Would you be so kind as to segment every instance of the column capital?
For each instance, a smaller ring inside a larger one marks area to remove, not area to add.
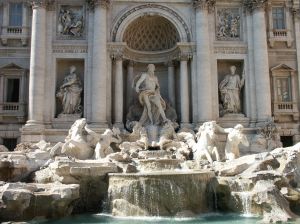
[[[252,13],[256,10],[265,10],[268,5],[268,1],[270,0],[243,0],[243,4],[245,11],[245,12],[249,12]]]
[[[292,11],[296,19],[297,18],[299,21],[300,17],[300,8],[293,8]]]
[[[213,11],[215,6],[216,0],[193,0],[193,5],[196,10],[208,10],[209,12]]]
[[[187,61],[191,59],[192,59],[193,55],[194,47],[194,45],[190,43],[177,43],[178,48],[179,50],[178,55],[178,59],[182,61]]]
[[[49,4],[53,4],[54,2],[54,0],[29,0],[28,3],[32,6],[33,10],[35,8],[46,8]]]
[[[97,7],[101,7],[106,9],[109,8],[110,4],[111,1],[109,0],[86,0],[89,9],[93,10]]]
[[[117,60],[121,60],[123,57],[126,46],[127,46],[126,43],[122,42],[118,43],[114,42],[113,43],[109,43],[108,46],[108,52],[109,52],[112,59]]]

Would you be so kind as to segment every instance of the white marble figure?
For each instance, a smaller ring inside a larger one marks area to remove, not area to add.
[[[58,28],[57,26],[58,33],[63,35],[79,37],[82,36],[83,32],[83,19],[82,12],[74,11],[70,8],[68,9],[61,9],[58,18]]]
[[[213,161],[213,156],[216,161],[220,161],[220,158],[217,146],[217,136],[216,132],[218,131],[219,132],[224,133],[224,129],[218,125],[217,125],[215,121],[211,121],[203,123],[203,125],[199,127],[198,133],[196,135],[197,142],[194,146],[193,149],[194,155],[194,159],[198,162],[202,160],[203,159],[207,159],[212,165]]]
[[[248,147],[249,145],[249,143],[246,136],[242,133],[244,127],[240,124],[238,124],[233,128],[231,128],[225,129],[225,132],[228,133],[227,140],[225,148],[225,156],[226,160],[230,160],[229,161],[240,157],[239,144],[242,143],[243,145]]]
[[[222,100],[223,107],[225,114],[228,113],[234,113],[236,114],[241,113],[241,106],[240,93],[245,81],[244,77],[244,73],[241,80],[240,77],[236,72],[236,67],[231,65],[230,70],[230,74],[226,75],[224,79],[220,82],[219,87],[219,88],[221,95],[221,102]]]
[[[143,127],[145,124],[152,125],[158,125],[161,121],[161,117],[163,122],[167,120],[165,113],[166,105],[165,101],[162,98],[160,94],[160,88],[158,80],[154,73],[155,71],[155,67],[152,63],[148,65],[148,70],[146,73],[142,73],[134,82],[134,87],[138,95],[140,104],[144,107],[143,112],[141,117],[139,121]]]
[[[81,108],[81,99],[82,85],[80,80],[76,73],[76,69],[75,65],[70,67],[70,72],[64,79],[63,83],[60,87],[59,91],[57,92],[56,97],[61,101],[63,108],[62,114],[80,114],[82,113]]]
[[[93,145],[95,145],[95,152],[94,156],[96,160],[103,159],[107,157],[110,154],[114,153],[114,151],[111,146],[112,143],[118,143],[118,144],[122,142],[122,140],[120,136],[120,131],[119,129],[114,127],[113,129],[106,129],[104,133],[102,134],[98,134],[91,130],[87,128],[86,129],[86,130],[90,136],[91,135],[94,140],[97,140],[97,142],[94,141]]]
[[[143,128],[139,122],[133,122],[135,123],[133,127],[133,132],[128,136],[128,140],[123,142],[119,145],[119,147],[121,150],[121,151],[130,155],[133,153],[136,153],[140,151],[147,150],[148,148],[148,138],[146,129],[144,127]]]
[[[92,158],[94,151],[93,147],[85,140],[84,136],[84,132],[86,128],[86,120],[87,119],[83,118],[75,121],[74,123],[71,127],[69,131],[68,135],[65,140],[65,144],[64,142],[62,146],[61,153],[62,153],[77,159],[84,160]]]

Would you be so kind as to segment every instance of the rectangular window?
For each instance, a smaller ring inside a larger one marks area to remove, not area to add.
[[[274,7],[273,9],[272,7],[273,23],[273,29],[285,29],[285,23],[284,12],[284,8],[282,7]]]
[[[6,102],[19,102],[19,98],[20,84],[20,79],[16,78],[9,78],[8,80],[7,78],[6,95]]]
[[[290,82],[289,78],[277,78],[277,91],[278,101],[281,102],[290,102],[292,101],[291,96],[290,86]]]
[[[8,151],[14,151],[14,150],[16,147],[17,143],[17,139],[15,138],[4,138],[3,141],[3,145],[8,149],[10,150]]]
[[[22,15],[23,3],[10,3],[9,8],[9,26],[13,26],[20,27],[22,26]]]

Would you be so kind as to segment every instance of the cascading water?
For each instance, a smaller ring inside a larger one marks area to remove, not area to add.
[[[252,193],[250,192],[240,192],[240,197],[241,195],[240,199],[242,200],[243,211],[243,215],[247,217],[248,217],[252,216],[251,209],[252,205],[251,207],[252,201]]]
[[[108,188],[110,208],[113,215],[122,216],[190,216],[194,214],[200,214],[206,212],[210,212],[214,211],[214,194],[211,190],[212,188],[210,185],[214,182],[215,176],[213,172],[206,171],[204,172],[181,172],[175,171],[169,172],[165,171],[163,172],[128,174],[113,174],[109,175],[109,190]]]

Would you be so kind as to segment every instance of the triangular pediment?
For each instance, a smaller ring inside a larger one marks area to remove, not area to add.
[[[11,69],[18,70],[24,70],[24,68],[14,63],[10,63],[5,65],[1,67],[0,68],[2,70],[13,70]]]
[[[283,71],[281,70],[288,71],[296,71],[296,70],[292,68],[285,64],[280,64],[276,66],[275,65],[272,69],[271,67],[271,71],[281,71],[279,70]]]

